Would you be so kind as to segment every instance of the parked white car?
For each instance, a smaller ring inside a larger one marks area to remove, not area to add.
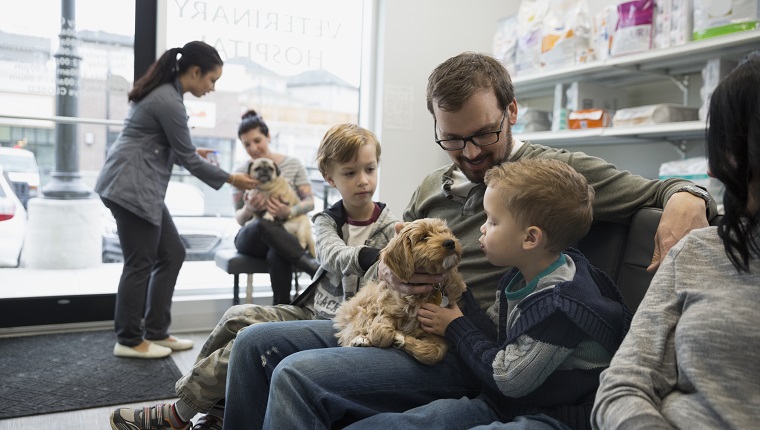
[[[2,166],[0,166],[0,267],[17,267],[19,262],[19,258],[23,245],[25,229],[27,221],[27,213],[22,203],[15,194],[14,188],[9,181],[7,175]]]
[[[6,178],[13,183],[19,184],[16,187],[16,195],[25,207],[29,199],[35,197],[39,197],[40,187],[40,174],[34,153],[25,149],[0,147],[0,164],[4,169],[6,173]]]
[[[195,186],[188,184],[174,181],[170,181],[164,200],[176,226],[186,250],[186,261],[213,260],[216,251],[221,249],[234,248],[234,238],[240,227],[232,216],[224,217],[204,216],[205,204],[203,193]],[[104,224],[103,243],[103,263],[122,262],[123,256],[118,236],[117,226],[110,211],[103,205]]]

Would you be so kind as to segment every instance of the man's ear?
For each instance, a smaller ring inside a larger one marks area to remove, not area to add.
[[[335,187],[335,183],[334,183],[332,175],[328,175],[330,174],[324,176],[325,181],[330,185],[330,186]]]
[[[507,107],[507,114],[508,120],[511,125],[515,125],[517,120],[518,107],[516,99],[515,98]]]
[[[525,234],[522,245],[524,250],[529,250],[534,249],[542,245],[545,239],[544,233],[542,229],[536,226],[531,226],[525,229]]]

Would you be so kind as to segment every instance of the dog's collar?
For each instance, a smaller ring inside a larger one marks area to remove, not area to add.
[[[441,302],[439,306],[442,307],[447,307],[449,303],[448,297],[445,293],[445,287],[444,283],[436,283],[438,284],[434,284],[434,288],[436,289],[441,296]]]

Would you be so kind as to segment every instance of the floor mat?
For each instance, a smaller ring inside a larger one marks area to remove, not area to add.
[[[98,331],[21,337],[17,338],[0,339],[0,419],[92,408],[176,397],[174,386],[181,373],[171,358],[151,359],[120,358],[113,355],[113,349],[116,339],[113,331]]]

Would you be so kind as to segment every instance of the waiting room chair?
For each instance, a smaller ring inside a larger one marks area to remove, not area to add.
[[[254,257],[239,253],[234,249],[225,249],[216,252],[215,257],[215,262],[217,266],[228,273],[233,275],[233,305],[240,305],[239,291],[240,287],[239,282],[239,276],[242,274],[247,274],[246,299],[245,303],[253,303],[253,274],[258,273],[270,273],[266,259]],[[299,272],[294,271],[294,282],[296,296],[299,292]]]

